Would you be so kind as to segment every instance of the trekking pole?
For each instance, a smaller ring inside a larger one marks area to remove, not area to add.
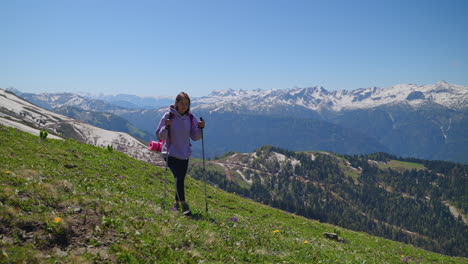
[[[169,154],[168,156],[168,151],[167,149],[166,157],[165,172],[164,189],[164,202],[163,207],[164,211],[166,208],[166,204],[167,190],[167,185],[168,177],[167,178],[168,171],[167,173],[168,169],[168,162]]]
[[[207,193],[206,173],[205,167],[205,163],[204,146],[204,137],[203,128],[201,129],[202,141],[202,151],[203,163],[204,181],[204,190],[205,202],[205,206],[206,212],[208,212],[208,208]],[[204,121],[202,117],[199,118],[201,119],[199,120]]]
[[[166,148],[166,165],[165,169],[166,173],[165,174],[164,191],[164,209],[166,209],[166,205],[167,189],[167,182],[168,180],[167,175],[169,159],[169,154],[170,136],[170,127],[169,125],[168,132]],[[171,114],[169,114],[168,119],[171,120],[172,118]]]

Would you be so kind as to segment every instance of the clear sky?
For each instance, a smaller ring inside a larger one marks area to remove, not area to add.
[[[183,90],[193,96],[204,96],[214,90],[229,89],[281,89],[297,87],[323,86],[326,90],[350,90],[375,86],[382,87],[405,83],[425,85],[444,80],[450,83],[468,86],[468,1],[461,0],[268,0],[69,0],[1,0],[0,5],[2,20],[0,24],[0,88],[13,87],[24,92],[85,92],[111,94],[124,93],[148,96],[172,96]]]

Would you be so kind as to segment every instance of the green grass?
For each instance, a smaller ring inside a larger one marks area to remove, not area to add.
[[[390,161],[384,164],[379,163],[378,166],[381,169],[387,169],[389,168],[397,170],[411,170],[413,169],[418,170],[422,170],[427,169],[423,164],[408,162],[393,160]]]
[[[164,169],[136,160],[118,152],[79,143],[73,140],[41,140],[37,137],[17,130],[0,126],[0,263],[406,263],[468,263],[467,259],[444,256],[407,245],[321,223],[271,208],[208,186],[209,211],[205,212],[203,183],[187,178],[187,196],[194,213],[194,218],[186,218],[164,206],[164,180],[169,176],[167,202],[171,202],[174,194],[172,177],[167,175]],[[334,232],[344,239],[344,243],[326,239],[323,232]]]
[[[345,159],[340,157],[336,157],[338,160],[338,165],[341,170],[344,174],[346,176],[353,179],[356,183],[357,182],[361,173],[357,168],[353,168],[350,164],[348,165]]]

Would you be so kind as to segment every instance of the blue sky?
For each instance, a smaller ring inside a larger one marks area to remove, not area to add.
[[[183,90],[194,96],[202,96],[219,89],[282,89],[296,87],[322,86],[328,90],[350,90],[375,86],[384,87],[402,83],[431,84],[444,80],[450,83],[468,86],[468,1],[444,0],[376,0],[372,1],[256,0],[136,0],[132,1],[104,0],[6,0],[0,2],[2,13],[0,55],[0,88],[13,87],[24,92],[85,92],[109,94],[125,93],[146,96],[172,96]]]

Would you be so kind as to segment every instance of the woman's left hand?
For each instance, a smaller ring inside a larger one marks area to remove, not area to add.
[[[205,126],[205,122],[203,121],[199,121],[198,124],[198,128],[203,129]]]

